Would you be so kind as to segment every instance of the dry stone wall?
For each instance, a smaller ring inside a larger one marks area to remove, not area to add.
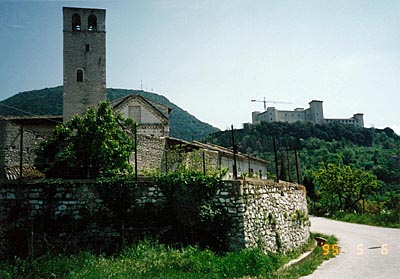
[[[246,179],[248,180],[225,181],[225,188],[219,190],[214,200],[224,206],[232,219],[233,223],[229,236],[229,245],[232,251],[243,248],[249,248],[258,246],[263,248],[266,252],[287,251],[299,247],[307,242],[309,234],[310,221],[309,223],[306,196],[306,192],[304,186],[286,182],[277,183],[270,180]]]
[[[20,184],[16,182],[0,182],[0,227],[9,234],[9,242],[18,245],[14,249],[16,254],[27,254],[30,250],[43,251],[56,247],[68,251],[94,247],[98,250],[105,251],[118,247],[149,232],[158,232],[163,230],[167,224],[162,224],[163,216],[157,208],[166,201],[160,189],[152,179],[141,179],[137,185],[101,184],[90,181],[56,181],[52,183],[35,182]],[[303,186],[287,183],[275,183],[271,181],[254,179],[252,180],[229,180],[224,182],[224,186],[217,191],[214,200],[217,204],[222,205],[231,221],[227,239],[227,246],[232,250],[260,246],[266,251],[286,251],[301,246],[309,239],[309,226],[305,191]]]

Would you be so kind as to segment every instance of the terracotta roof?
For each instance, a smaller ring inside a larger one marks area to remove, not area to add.
[[[39,171],[33,166],[23,166],[22,169],[22,177],[25,178],[44,178],[44,174]],[[8,180],[15,180],[19,179],[20,175],[20,167],[18,166],[12,166],[8,167],[4,167],[4,171],[5,177]]]

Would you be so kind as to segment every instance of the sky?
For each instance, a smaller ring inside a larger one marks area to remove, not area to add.
[[[356,113],[364,113],[364,126],[380,128],[390,127],[400,134],[400,0],[326,0],[298,1],[276,0],[126,0],[101,1],[10,1],[0,0],[0,101],[20,92],[63,85],[63,56],[62,7],[106,8],[106,67],[108,88],[141,89],[163,95],[173,102],[199,119],[223,130],[227,129],[231,124],[240,129],[243,123],[251,122],[251,111],[263,111],[263,103],[251,102],[252,99],[272,101],[267,104],[281,110],[293,110],[300,107],[307,108],[311,100],[323,100],[325,118],[349,118]],[[272,103],[285,102],[290,104]]]

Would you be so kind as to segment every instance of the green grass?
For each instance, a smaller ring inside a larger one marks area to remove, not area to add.
[[[313,273],[317,268],[323,262],[335,256],[332,249],[328,249],[329,253],[326,254],[321,247],[317,246],[309,256],[304,260],[297,264],[293,265],[287,269],[279,272],[272,277],[269,278],[274,279],[296,279]],[[333,236],[328,236],[319,234],[315,234],[313,237],[317,236],[321,236],[327,239],[327,243],[332,247],[332,245],[337,244],[337,238]]]
[[[282,271],[277,271],[288,261],[299,256],[304,249],[310,249],[313,241],[311,238],[309,244],[304,248],[284,254],[264,254],[260,249],[247,249],[237,252],[233,252],[223,255],[219,255],[209,250],[202,250],[196,247],[187,247],[179,249],[169,247],[165,245],[148,241],[144,241],[125,249],[116,256],[96,256],[86,252],[75,256],[46,256],[36,259],[31,267],[27,261],[19,260],[14,265],[0,265],[0,278],[26,278],[30,279],[39,278],[83,278],[87,279],[118,278],[166,278],[170,279],[199,278],[297,278],[301,275],[311,273],[326,257],[321,255],[321,248],[317,246],[312,255],[312,262],[306,265],[299,270],[297,266]],[[298,266],[302,266],[309,261],[305,262]]]
[[[389,211],[389,212],[377,214],[366,214],[346,213],[342,212],[336,213],[333,217],[333,219],[352,223],[364,224],[368,225],[393,228],[400,228],[400,213],[393,211]]]

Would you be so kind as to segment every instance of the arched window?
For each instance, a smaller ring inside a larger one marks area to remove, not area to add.
[[[83,82],[83,71],[80,69],[78,69],[76,73],[76,76],[77,82]]]
[[[76,12],[74,15],[73,13],[72,20],[72,30],[75,31],[80,31],[81,29],[81,18],[78,13],[77,15]]]
[[[93,31],[97,30],[97,17],[93,14],[91,14],[88,18],[88,29],[89,31]]]

